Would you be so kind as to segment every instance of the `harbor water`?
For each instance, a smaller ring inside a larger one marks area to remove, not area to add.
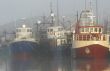
[[[26,51],[24,56],[18,57],[17,56],[17,55],[12,52],[14,51],[12,51],[10,46],[5,46],[7,47],[1,47],[0,50],[0,71],[110,71],[110,61],[109,59],[105,59],[91,60],[90,59],[88,60],[74,59],[72,56],[71,52],[71,48],[69,47],[62,47],[54,48],[50,49],[52,48],[45,46],[40,46],[39,48],[35,48],[35,49],[26,53]],[[23,46],[23,48],[31,47],[29,46],[29,45],[27,46]],[[27,54],[30,53],[30,55],[28,56],[25,54]],[[17,46],[14,48],[18,47],[18,48],[21,46]],[[33,49],[34,47],[31,46]],[[19,45],[21,45],[20,43]]]

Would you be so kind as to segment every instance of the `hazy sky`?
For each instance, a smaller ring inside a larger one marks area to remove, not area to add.
[[[53,8],[55,12],[56,10],[56,6],[57,0],[0,0],[0,24],[2,24],[17,20],[24,17],[28,18],[30,17],[39,16],[43,14],[49,15],[50,11],[50,2],[54,3],[53,4]],[[79,12],[80,11],[85,8],[84,7],[85,0],[59,0],[59,11],[60,15],[74,15],[78,9]],[[110,13],[110,0],[98,0],[98,5],[99,9],[98,9],[101,15],[109,15]],[[95,0],[92,0],[92,4],[95,9]],[[88,5],[89,3],[89,1],[91,0],[87,0]]]

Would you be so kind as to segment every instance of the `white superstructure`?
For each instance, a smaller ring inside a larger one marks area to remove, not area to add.
[[[61,26],[55,26],[51,27],[48,27],[47,30],[47,37],[48,39],[52,39],[56,41],[53,43],[56,43],[56,46],[59,46],[66,43],[65,31],[63,27]]]
[[[16,37],[14,41],[35,41],[35,39],[33,37],[32,28],[27,27],[26,25],[22,25],[22,27],[16,29]]]
[[[76,48],[85,47],[91,45],[97,44],[101,45],[105,47],[109,47],[109,35],[105,34],[103,34],[103,26],[100,25],[95,22],[95,16],[93,14],[92,10],[85,10],[83,11],[82,12],[80,18],[80,19],[76,25],[75,33],[73,39],[74,37],[74,45]]]
[[[52,27],[49,27],[47,30],[47,37],[50,38],[55,38],[64,37],[65,33],[65,31],[62,26],[56,26]]]

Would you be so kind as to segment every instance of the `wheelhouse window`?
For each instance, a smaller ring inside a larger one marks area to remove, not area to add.
[[[62,31],[64,29],[62,28],[58,28],[58,31]]]
[[[21,29],[22,32],[26,32],[26,29]]]
[[[31,32],[31,29],[27,29],[27,32]]]
[[[85,31],[88,32],[89,32],[89,28],[85,28]]]
[[[53,32],[53,29],[50,29],[50,32]]]
[[[97,32],[97,28],[95,28],[95,32]]]
[[[21,29],[17,29],[17,32],[21,32]]]
[[[100,33],[102,31],[100,27],[99,30]]]
[[[81,32],[84,32],[84,28],[81,28]]]
[[[93,28],[90,28],[90,32],[93,32]]]

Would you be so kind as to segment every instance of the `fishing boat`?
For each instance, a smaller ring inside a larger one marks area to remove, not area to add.
[[[97,23],[96,20],[97,19],[95,15],[94,17],[93,10],[89,9],[86,9],[82,11],[80,15],[80,17],[77,22],[76,24],[74,36],[73,45],[75,53],[75,56],[73,57],[78,58],[106,58],[108,56],[109,50],[109,36],[108,34],[104,34],[103,30],[104,28],[102,25]]]
[[[32,28],[28,27],[25,26],[27,25],[22,25],[22,27],[16,29],[16,36],[14,40],[15,41],[12,41],[10,45],[11,53],[13,55],[17,57],[17,58],[21,58],[25,56],[26,58],[26,56],[30,56],[30,55],[38,46],[38,41],[35,41],[37,40],[33,37]]]

